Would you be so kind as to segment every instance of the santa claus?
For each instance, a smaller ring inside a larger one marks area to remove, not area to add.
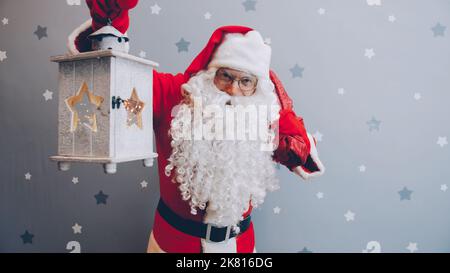
[[[215,30],[205,47],[184,72],[175,75],[153,71],[153,110],[155,138],[158,155],[158,168],[160,176],[160,200],[156,211],[147,252],[232,252],[243,253],[256,251],[253,224],[251,220],[252,208],[262,204],[267,193],[279,187],[273,162],[280,163],[305,180],[323,174],[325,169],[318,156],[315,139],[306,130],[302,118],[295,114],[292,102],[275,73],[270,69],[271,49],[256,30],[243,26],[224,26]],[[85,33],[93,31],[91,25],[87,24],[73,32],[69,40],[69,50],[74,54],[87,50],[81,46]],[[99,0],[94,2],[103,3],[105,7],[134,7],[137,2],[124,0],[106,1]],[[105,21],[103,15],[115,12],[107,12],[92,18],[97,28]],[[122,20],[126,26],[116,25],[126,32],[128,22],[128,18]],[[248,137],[256,128],[259,137]],[[257,109],[252,119],[248,109]],[[128,13],[122,13],[126,18]]]

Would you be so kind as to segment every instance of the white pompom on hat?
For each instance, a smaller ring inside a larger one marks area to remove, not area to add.
[[[252,30],[245,34],[237,33],[229,33],[225,35],[224,39],[215,52],[212,59],[208,65],[208,68],[213,67],[219,68],[220,67],[226,67],[252,73],[260,79],[269,79],[271,54],[271,47],[264,42],[263,39],[258,31]]]

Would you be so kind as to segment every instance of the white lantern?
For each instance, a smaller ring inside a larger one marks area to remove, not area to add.
[[[69,169],[71,162],[102,163],[106,173],[116,173],[117,163],[138,160],[143,160],[144,166],[150,167],[157,156],[153,151],[153,115],[152,111],[153,79],[153,69],[159,65],[157,63],[122,52],[109,50],[100,50],[70,56],[66,55],[51,57],[51,61],[59,63],[58,148],[58,155],[49,157],[52,161],[57,161],[60,170],[65,171]]]

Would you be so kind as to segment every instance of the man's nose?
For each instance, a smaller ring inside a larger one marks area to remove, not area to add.
[[[226,90],[228,94],[232,96],[236,96],[240,94],[241,93],[240,90],[239,86],[238,81],[234,81],[227,89],[228,90]]]

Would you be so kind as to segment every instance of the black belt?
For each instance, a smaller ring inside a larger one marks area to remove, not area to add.
[[[189,235],[206,239],[206,240],[214,242],[221,242],[227,240],[236,236],[235,232],[232,230],[231,226],[225,227],[218,227],[208,224],[183,218],[174,212],[160,199],[158,205],[157,209],[162,218],[172,226],[178,230]],[[251,217],[249,214],[244,220],[240,221],[238,225],[240,229],[240,233],[244,232],[249,228],[251,221]]]

